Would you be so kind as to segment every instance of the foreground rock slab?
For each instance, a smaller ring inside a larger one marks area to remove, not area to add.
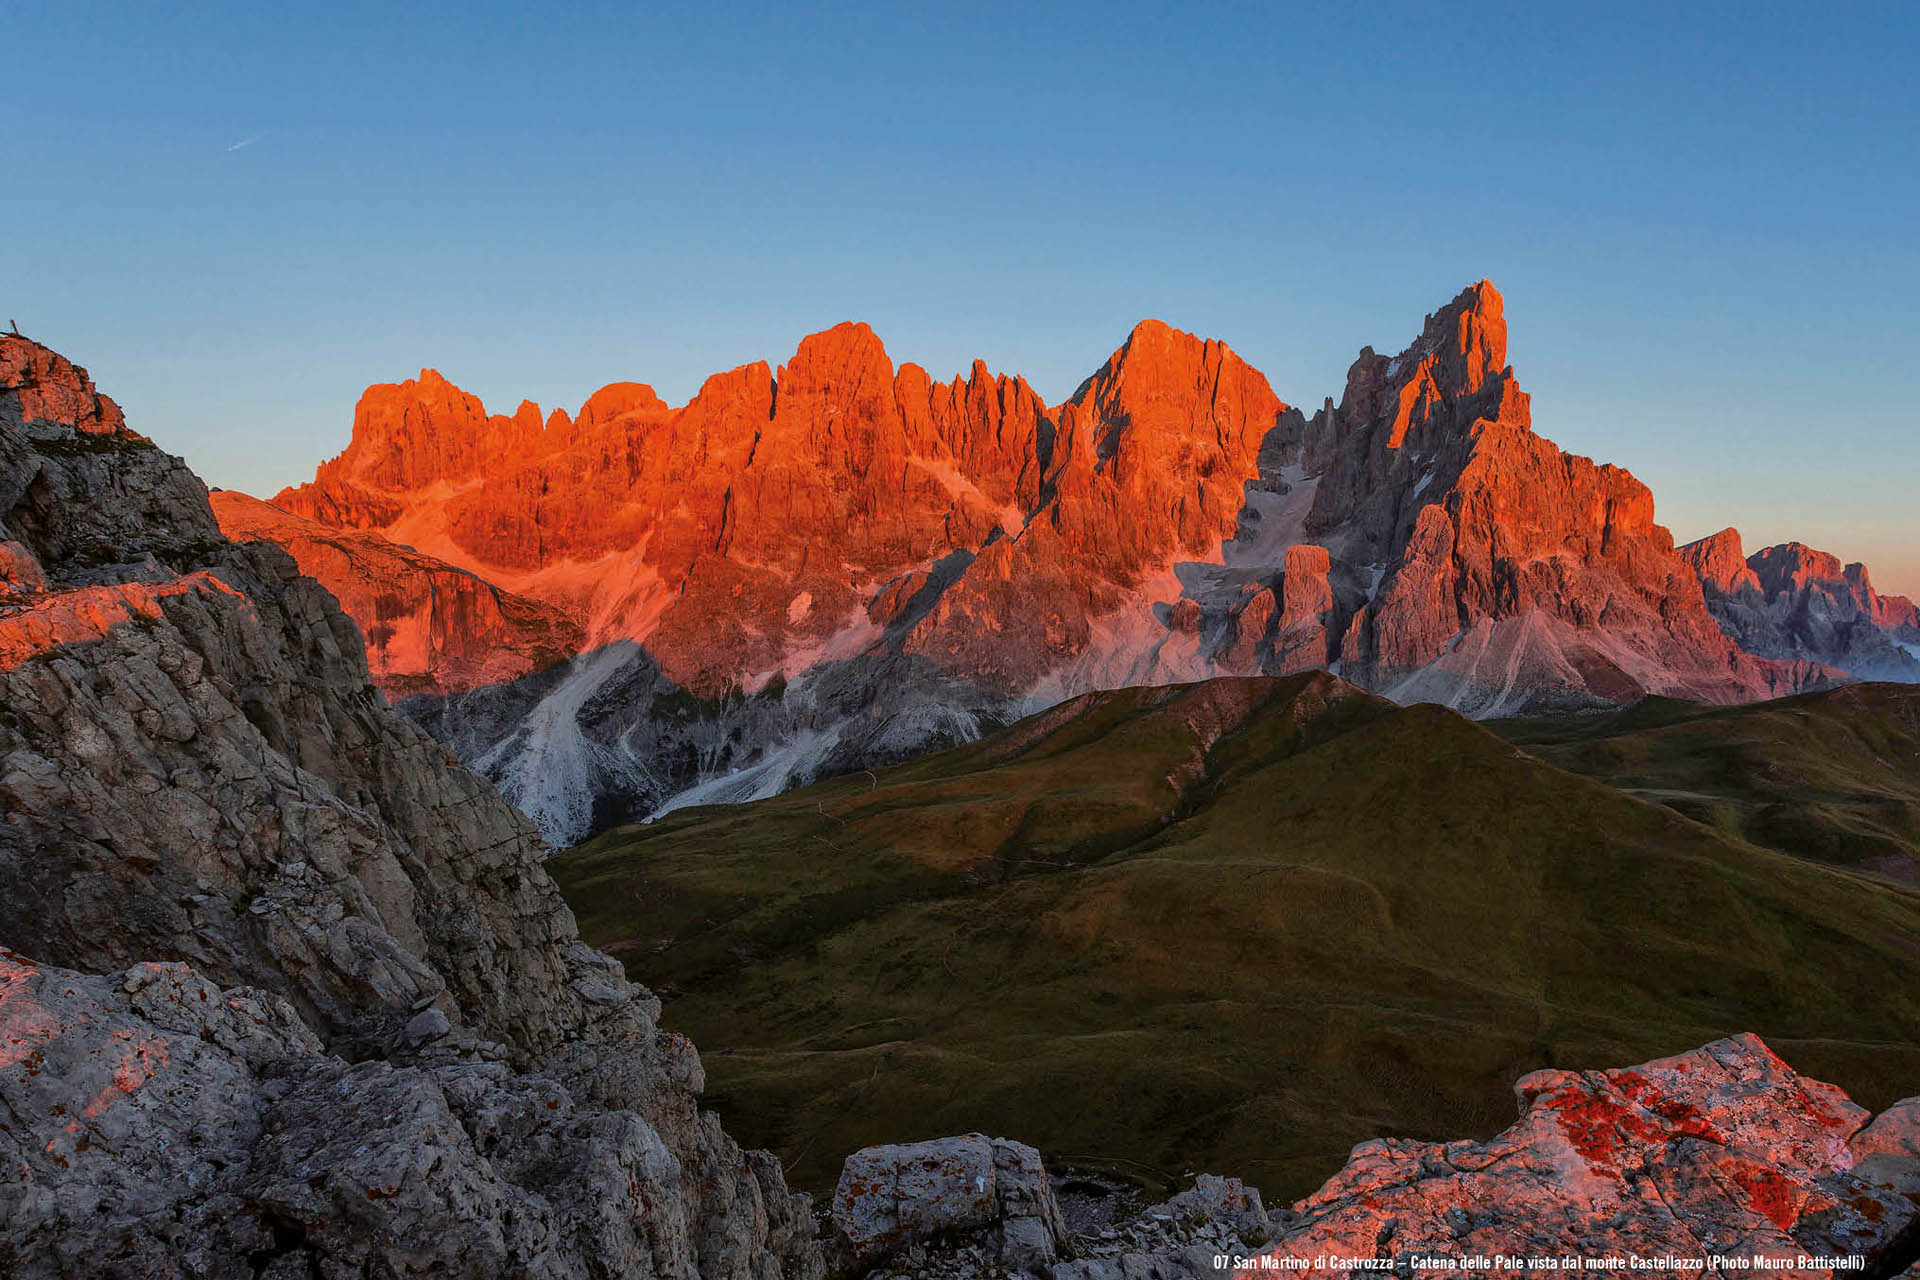
[[[1249,1269],[1312,1268],[1320,1258],[1386,1259],[1411,1272],[1414,1259],[1480,1257],[1650,1259],[1635,1275],[1700,1274],[1693,1260],[1723,1257],[1783,1262],[1800,1274],[1834,1272],[1823,1260],[1842,1259],[1841,1274],[1894,1275],[1920,1258],[1920,1153],[1914,1142],[1912,1099],[1870,1126],[1868,1113],[1833,1086],[1801,1077],[1754,1036],[1741,1035],[1637,1067],[1608,1071],[1531,1073],[1515,1086],[1522,1113],[1518,1123],[1488,1142],[1429,1143],[1390,1139],[1361,1144],[1340,1174],[1294,1207],[1303,1222]]]
[[[1677,1056],[1619,1070],[1534,1072],[1517,1082],[1521,1119],[1488,1142],[1369,1141],[1355,1148],[1346,1166],[1317,1191],[1285,1210],[1267,1211],[1256,1191],[1233,1179],[1201,1176],[1191,1189],[1126,1221],[1084,1230],[1069,1241],[1072,1256],[1043,1265],[1012,1263],[996,1251],[988,1234],[964,1226],[992,1220],[989,1203],[951,1210],[942,1242],[919,1238],[880,1259],[875,1276],[921,1280],[972,1280],[1027,1269],[1053,1280],[1194,1280],[1234,1272],[1272,1276],[1383,1272],[1402,1277],[1564,1277],[1616,1272],[1637,1277],[1782,1274],[1872,1280],[1920,1278],[1920,1097],[1898,1102],[1875,1118],[1832,1085],[1800,1076],[1753,1035],[1738,1035]],[[874,1148],[882,1170],[916,1169],[910,1148]],[[897,1178],[883,1182],[882,1204],[900,1203]],[[859,1182],[869,1164],[848,1171]]]
[[[861,1271],[900,1249],[947,1233],[983,1229],[991,1231],[990,1251],[1006,1266],[1031,1271],[1053,1262],[1068,1241],[1067,1229],[1038,1150],[1023,1144],[976,1133],[912,1144],[875,1146],[848,1157],[834,1195],[831,1212],[835,1261],[846,1270]]]

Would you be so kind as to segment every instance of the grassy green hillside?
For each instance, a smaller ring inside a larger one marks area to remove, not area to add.
[[[737,1136],[785,1156],[800,1186],[825,1187],[857,1146],[979,1128],[1036,1143],[1051,1157],[1174,1176],[1201,1168],[1241,1173],[1283,1198],[1318,1186],[1356,1141],[1386,1133],[1437,1138],[1490,1133],[1511,1121],[1513,1078],[1534,1067],[1615,1065],[1754,1029],[1792,1061],[1878,1105],[1920,1089],[1920,892],[1880,875],[1767,847],[1735,823],[1706,823],[1558,767],[1439,707],[1398,708],[1323,674],[1093,694],[963,748],[737,808],[695,810],[609,833],[551,862],[587,933],[667,998],[666,1021],[702,1046],[713,1102]]]
[[[1742,707],[1710,707],[1652,698],[1614,715],[1509,721],[1492,726],[1497,732],[1557,765],[1669,806],[1735,837],[1908,885],[1920,885],[1920,685],[1866,684]]]

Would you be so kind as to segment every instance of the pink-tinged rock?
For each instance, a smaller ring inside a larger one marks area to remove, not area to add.
[[[78,588],[57,592],[35,600],[29,607],[0,616],[0,673],[14,670],[30,659],[72,645],[101,640],[115,627],[141,620],[152,621],[161,617],[161,601],[171,596],[192,593],[215,593],[238,598],[240,594],[209,571],[199,571],[159,584],[132,582]]]
[[[1920,1160],[1920,1096],[1899,1101],[1877,1116],[1850,1139],[1849,1146],[1859,1160],[1876,1155],[1903,1157]]]
[[[292,514],[235,491],[212,492],[209,500],[223,533],[235,541],[271,541],[292,554],[302,572],[326,585],[363,631],[371,675],[389,695],[453,692],[508,681],[568,659],[582,648],[585,630],[557,607],[511,593],[471,573],[366,530],[330,526]]]
[[[46,589],[47,583],[42,568],[30,550],[18,541],[0,540],[0,597],[29,593]]]
[[[1743,589],[1760,590],[1759,578],[1748,565],[1738,530],[1730,527],[1707,537],[1680,547],[1677,552],[1698,574],[1703,584],[1724,595],[1732,595]]]
[[[1522,1114],[1514,1125],[1488,1142],[1372,1141],[1356,1147],[1345,1169],[1294,1208],[1303,1221],[1271,1251],[1282,1258],[1507,1255],[1696,1259],[1714,1253],[1785,1258],[1828,1251],[1864,1253],[1878,1265],[1890,1261],[1917,1215],[1907,1190],[1920,1188],[1920,1160],[1855,1173],[1858,1152],[1848,1144],[1868,1115],[1837,1088],[1799,1076],[1756,1037],[1742,1034],[1690,1052],[1619,1071],[1535,1071],[1515,1086]],[[1902,1147],[1910,1132],[1905,1118],[1887,1122],[1891,1146]],[[1635,1274],[1690,1274],[1685,1266],[1655,1266]]]
[[[1331,563],[1330,553],[1325,547],[1308,544],[1297,544],[1286,549],[1283,562],[1282,626],[1289,628],[1308,623],[1318,623],[1333,606],[1333,598],[1328,579]]]
[[[1278,618],[1273,630],[1266,670],[1273,674],[1292,674],[1325,666],[1329,660],[1328,620],[1333,614],[1335,600],[1329,577],[1332,561],[1325,546],[1298,544],[1288,547],[1283,558]]]

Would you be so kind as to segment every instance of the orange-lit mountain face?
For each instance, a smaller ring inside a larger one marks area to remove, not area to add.
[[[635,382],[604,387],[577,413],[495,415],[436,373],[366,391],[348,449],[266,507],[222,499],[228,531],[280,541],[368,628],[376,673],[390,691],[457,695],[414,710],[562,840],[700,781],[695,799],[737,799],[976,733],[980,725],[1089,688],[1326,667],[1401,700],[1438,700],[1479,715],[1630,700],[1649,692],[1727,703],[1816,687],[1843,674],[1791,652],[1743,653],[1709,612],[1697,573],[1654,519],[1651,493],[1625,471],[1567,455],[1532,430],[1528,402],[1508,365],[1502,297],[1483,281],[1428,319],[1417,341],[1391,360],[1363,349],[1340,400],[1305,418],[1226,346],[1147,320],[1066,403],[1050,407],[1022,380],[985,369],[939,384],[915,364],[896,367],[867,326],[848,323],[806,339],[783,368],[752,364],[713,377],[680,409]],[[538,656],[572,646],[580,658],[540,673]]]
[[[320,523],[375,532],[575,616],[593,646],[623,639],[645,642],[673,681],[703,696],[797,674],[823,657],[848,657],[878,647],[939,654],[955,669],[1014,693],[1084,650],[1092,620],[1125,604],[1140,581],[1177,560],[1214,556],[1233,528],[1260,444],[1284,408],[1260,376],[1225,348],[1146,322],[1072,401],[1051,412],[1026,383],[975,367],[967,379],[937,384],[911,363],[896,370],[870,329],[848,324],[808,338],[778,375],[760,363],[711,378],[688,406],[672,411],[638,383],[605,388],[574,418],[524,405],[514,417],[494,416],[434,373],[363,396],[349,449],[273,504]]]

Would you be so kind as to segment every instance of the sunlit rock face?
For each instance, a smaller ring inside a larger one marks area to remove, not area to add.
[[[1753,1272],[1756,1257],[1795,1274],[1895,1274],[1920,1260],[1920,1151],[1912,1122],[1918,1099],[1900,1103],[1876,1120],[1831,1085],[1799,1076],[1754,1036],[1738,1036],[1625,1070],[1537,1071],[1516,1084],[1520,1119],[1490,1141],[1423,1142],[1389,1139],[1364,1143],[1323,1188],[1293,1206],[1296,1223],[1272,1249],[1268,1272],[1317,1258],[1513,1258],[1508,1274],[1550,1274],[1568,1254],[1645,1275],[1699,1275],[1718,1257]]]
[[[372,531],[329,525],[299,517],[234,491],[213,491],[209,500],[224,533],[238,541],[268,540],[291,552],[309,575],[321,575],[362,630],[370,666],[389,695],[440,694],[507,682],[550,667],[581,651],[585,629],[561,608],[511,593],[470,572],[391,541]]]
[[[0,588],[0,1273],[8,1276],[535,1275],[811,1276],[819,1270],[804,1205],[786,1192],[777,1161],[741,1152],[697,1102],[703,1074],[691,1045],[657,1026],[659,1003],[576,937],[575,920],[544,871],[535,828],[412,722],[389,712],[370,679],[359,631],[330,594],[273,544],[229,542],[191,471],[130,430],[79,369],[33,343],[0,337],[0,538],[9,572]]]
[[[496,416],[434,372],[363,395],[349,448],[267,506],[222,501],[229,532],[278,541],[338,594],[369,637],[376,679],[441,736],[562,842],[681,797],[738,799],[957,740],[1044,703],[1092,688],[1327,667],[1401,700],[1439,700],[1478,716],[1623,702],[1650,692],[1722,702],[1765,698],[1842,678],[1809,653],[1745,653],[1709,612],[1698,576],[1654,519],[1652,494],[1625,471],[1564,454],[1532,429],[1529,403],[1507,363],[1504,303],[1484,281],[1440,309],[1396,358],[1361,352],[1340,401],[1306,418],[1225,345],[1146,320],[1067,401],[1050,407],[1021,379],[974,368],[944,384],[891,358],[868,327],[849,323],[807,338],[784,367],[751,364],[711,378],[685,407],[669,408],[641,383],[609,385],[573,415],[530,405]],[[493,588],[447,591],[458,570]]]
[[[1793,542],[1770,546],[1744,557],[1739,531],[1729,528],[1680,549],[1699,575],[1710,611],[1743,650],[1767,657],[1823,663],[1865,680],[1920,681],[1920,609],[1906,597],[1882,595],[1874,590],[1867,567],[1859,562],[1844,565],[1833,555]]]

